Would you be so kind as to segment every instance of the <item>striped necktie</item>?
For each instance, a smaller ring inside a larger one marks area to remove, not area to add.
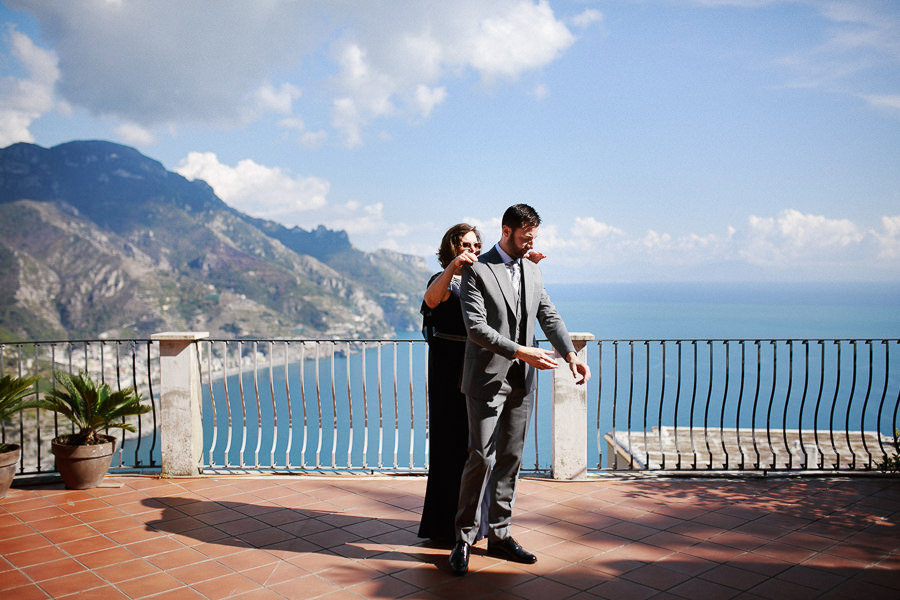
[[[520,264],[518,260],[513,260],[505,264],[510,274],[511,282],[514,293],[517,298],[520,294],[520,285],[521,279],[520,268]]]

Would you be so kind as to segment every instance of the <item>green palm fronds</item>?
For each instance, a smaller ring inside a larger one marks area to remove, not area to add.
[[[28,377],[22,378],[8,375],[0,378],[0,422],[9,422],[14,414],[25,408],[25,397],[32,391],[32,387],[37,380],[37,377]]]
[[[0,423],[7,423],[11,422],[13,415],[28,407],[26,397],[32,391],[32,387],[38,378],[36,377],[27,377],[21,378],[8,375],[0,378]],[[0,451],[2,451],[8,446],[0,441]]]
[[[55,376],[60,387],[47,392],[41,399],[32,402],[28,405],[59,413],[70,420],[79,431],[74,440],[75,445],[100,443],[96,434],[108,428],[119,428],[132,432],[136,431],[134,425],[122,421],[124,417],[143,414],[151,411],[152,407],[141,403],[141,396],[132,388],[126,388],[113,392],[107,383],[98,384],[85,373],[73,375],[58,371]]]

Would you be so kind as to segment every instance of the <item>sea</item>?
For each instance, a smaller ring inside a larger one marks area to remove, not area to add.
[[[547,290],[570,331],[590,332],[598,339],[755,339],[897,338],[900,334],[900,282],[830,283],[768,282],[764,283],[616,283],[594,284],[548,284]]]
[[[855,423],[890,434],[895,424],[900,383],[900,282],[828,283],[767,283],[653,283],[547,284],[547,290],[570,332],[589,333],[597,340],[588,344],[588,361],[595,376],[586,387],[589,426],[588,455],[599,459],[605,450],[601,434],[628,427],[636,432],[661,425],[702,426],[705,420],[741,427],[821,428],[825,423],[839,429]],[[426,350],[420,331],[400,331],[396,343],[346,344],[346,350],[312,359],[310,355],[289,357],[287,366],[265,367],[216,379],[204,386],[205,460],[214,467],[286,468],[422,471],[428,464]],[[524,470],[539,471],[550,468],[552,405],[550,377],[542,374],[523,464]],[[724,388],[721,364],[745,373],[739,391],[735,382]],[[797,378],[805,351],[810,377],[804,382]],[[773,407],[771,398],[788,398]]]

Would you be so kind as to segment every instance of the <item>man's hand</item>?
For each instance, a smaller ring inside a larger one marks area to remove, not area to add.
[[[579,385],[585,384],[590,380],[591,374],[588,365],[579,359],[576,353],[572,352],[566,356],[569,368],[575,380],[575,383]]]
[[[536,368],[543,370],[556,368],[558,364],[549,351],[534,347],[520,346],[516,352],[515,358],[519,359]]]

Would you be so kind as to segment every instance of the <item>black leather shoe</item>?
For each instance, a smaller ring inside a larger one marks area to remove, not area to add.
[[[488,541],[487,553],[492,556],[526,564],[533,564],[537,562],[537,557],[523,549],[513,538],[509,537],[501,541]]]
[[[468,568],[469,557],[470,551],[470,545],[464,541],[457,541],[452,550],[449,557],[450,568],[455,575],[466,575]]]

